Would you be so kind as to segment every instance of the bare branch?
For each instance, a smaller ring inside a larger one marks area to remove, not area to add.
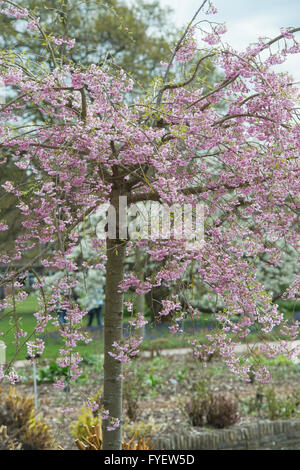
[[[216,54],[213,53],[211,53],[199,59],[192,76],[187,80],[184,82],[179,83],[175,84],[166,84],[162,89],[160,92],[162,93],[167,89],[174,89],[183,87],[191,83],[194,79],[200,66],[201,62],[207,58],[212,57]]]
[[[87,116],[87,104],[85,92],[83,87],[82,89],[81,87],[80,91],[82,100],[81,117],[82,121],[86,122]]]
[[[204,0],[202,4],[199,8],[194,15],[192,19],[188,24],[183,34],[177,43],[169,63],[167,69],[163,78],[163,83],[164,85],[167,81],[168,75],[176,54],[185,38],[192,24],[200,12],[207,2],[209,0]],[[157,105],[159,105],[161,101],[162,97],[162,93],[161,91],[158,95],[157,101]]]
[[[228,115],[221,119],[217,121],[213,124],[213,127],[222,124],[228,120],[241,117],[246,117],[260,119],[269,121],[275,123],[277,123],[277,121],[273,119],[266,116],[252,114],[250,113],[240,113],[242,114],[238,114]],[[284,124],[279,124],[283,127],[288,129],[290,127]]]
[[[198,103],[211,96],[227,86],[238,78],[239,74],[238,74],[233,77],[222,82],[221,85],[212,91],[208,93],[189,105],[186,109],[188,109]]]
[[[129,196],[128,199],[128,204],[131,204],[139,202],[148,201],[158,201],[161,199],[158,193],[154,192],[150,192],[148,193],[138,193],[134,195]]]

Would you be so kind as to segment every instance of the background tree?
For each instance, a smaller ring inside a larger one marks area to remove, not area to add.
[[[121,0],[25,0],[14,2],[34,13],[40,18],[48,37],[54,36],[58,38],[75,39],[75,44],[72,50],[67,51],[67,45],[56,45],[62,60],[70,60],[74,63],[86,66],[92,63],[101,63],[112,58],[117,65],[133,76],[139,86],[147,86],[159,72],[161,67],[160,62],[168,57],[173,43],[178,32],[171,20],[171,9],[161,7],[158,1],[145,0],[135,1],[129,5]],[[0,21],[1,43],[2,49],[13,49],[18,52],[25,51],[33,57],[49,62],[49,56],[27,25],[25,21],[20,20],[16,22],[13,18],[2,16]]]

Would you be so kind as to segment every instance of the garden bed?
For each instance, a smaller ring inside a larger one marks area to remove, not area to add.
[[[217,358],[208,363],[207,367],[193,359],[191,355],[174,355],[169,357],[137,358],[133,364],[132,374],[125,384],[124,414],[125,420],[123,428],[124,437],[129,439],[136,430],[144,437],[151,437],[154,442],[174,433],[192,435],[204,431],[212,432],[214,428],[206,424],[202,427],[192,426],[191,419],[186,412],[185,405],[195,394],[195,386],[204,390],[232,397],[238,401],[239,420],[232,429],[267,419],[297,419],[300,415],[300,365],[280,358],[268,363],[273,377],[273,384],[263,385],[243,382],[229,372],[228,368]],[[85,358],[83,366],[83,376],[66,391],[56,388],[49,382],[38,383],[39,411],[51,427],[57,442],[65,449],[76,449],[70,425],[75,423],[87,398],[94,396],[103,384],[103,357],[90,355]],[[19,371],[24,377],[23,383],[16,385],[17,391],[33,395],[32,368],[28,365]],[[37,364],[39,374],[44,371],[43,380],[47,380],[48,370],[44,361]],[[130,401],[134,403],[135,417],[128,416]]]

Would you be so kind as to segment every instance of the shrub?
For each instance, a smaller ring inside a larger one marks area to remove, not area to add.
[[[33,397],[27,396],[22,396],[17,394],[14,387],[10,387],[8,395],[2,391],[4,390],[0,390],[1,405],[0,406],[0,419],[1,423],[7,426],[16,430],[23,427],[29,420],[34,412],[34,401]]]
[[[2,425],[1,441],[2,445],[25,450],[45,450],[54,448],[54,440],[50,428],[41,417],[35,415],[34,398],[27,396],[23,396],[17,393],[14,387],[10,387],[8,395],[0,389],[0,421]],[[12,439],[10,436],[14,436],[17,440]]]
[[[127,422],[124,423],[123,428],[124,433],[126,436],[130,436],[134,435],[138,438],[143,437],[149,437],[156,433],[161,429],[160,425],[155,424],[153,418],[150,418],[147,422],[142,421],[136,422],[131,424]]]
[[[84,440],[88,438],[89,434],[89,430],[98,425],[101,429],[101,420],[99,416],[94,417],[92,410],[87,407],[82,407],[80,414],[76,422],[70,425],[71,430],[76,442],[76,440]]]
[[[206,418],[208,411],[209,398],[210,394],[208,385],[210,380],[210,376],[206,376],[199,381],[193,384],[193,394],[189,401],[183,406],[183,410],[188,416],[192,425],[195,426],[204,426],[206,422]]]
[[[95,404],[95,410],[93,411],[90,407],[86,406],[82,406],[80,413],[76,422],[75,423],[71,423],[70,427],[73,435],[76,439],[82,439],[87,437],[86,428],[90,429],[94,426],[101,425],[101,419],[99,415],[99,409],[101,409],[103,405],[103,389],[102,387],[93,395],[88,397],[91,403]]]
[[[22,444],[14,439],[8,436],[7,431],[7,427],[3,425],[1,426],[0,427],[0,450],[21,450],[22,448]]]
[[[85,424],[85,429],[86,437],[82,439],[76,439],[76,444],[79,450],[102,450],[102,444],[103,442],[101,425],[97,423],[97,425],[89,427]],[[132,438],[127,442],[122,441],[122,450],[154,450],[155,446],[150,447],[150,439],[146,441],[141,436],[139,439],[135,433]]]
[[[224,428],[232,425],[239,421],[240,416],[238,410],[238,402],[235,397],[229,396],[222,394],[212,394],[209,401],[207,417],[207,424],[212,426],[216,428]]]
[[[135,433],[128,443],[123,442],[122,445],[122,449],[125,450],[154,450],[155,448],[155,443],[151,448],[150,445],[151,439],[146,440],[142,437],[138,437]]]
[[[296,397],[279,398],[276,394],[273,387],[265,392],[267,413],[267,417],[271,420],[282,419],[289,419],[295,412],[298,404]]]
[[[192,425],[200,427],[206,425],[204,424],[210,425],[216,428],[223,428],[234,424],[239,420],[238,405],[238,400],[234,397],[219,393],[219,394],[214,393],[210,390],[208,385],[209,377],[203,379],[195,384],[194,385],[194,394],[184,406],[183,410],[188,416]]]
[[[70,373],[70,367],[68,366],[64,367],[60,367],[56,362],[57,361],[52,361],[49,365],[43,368],[39,369],[37,375],[37,379],[38,383],[42,383],[47,382],[54,383],[56,378],[68,378]]]
[[[53,448],[54,446],[53,438],[50,431],[50,428],[43,419],[41,419],[33,415],[28,421],[22,434],[23,450],[45,450]]]
[[[198,396],[193,396],[185,405],[185,410],[190,419],[192,426],[195,426],[200,427],[205,425],[207,417],[209,402],[205,399],[201,400],[200,401]]]

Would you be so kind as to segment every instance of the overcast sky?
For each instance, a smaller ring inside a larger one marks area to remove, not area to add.
[[[218,10],[218,14],[209,16],[213,21],[226,22],[228,31],[223,37],[223,41],[228,43],[237,49],[241,50],[251,42],[255,42],[259,36],[275,37],[280,31],[280,27],[286,27],[291,26],[296,27],[300,27],[300,0],[213,0],[213,4]],[[177,25],[181,27],[187,24],[204,0],[160,0],[161,6],[169,6],[173,8],[174,12],[173,20]],[[280,70],[285,70],[293,74],[295,79],[300,81],[300,59],[299,54],[290,57],[286,63],[280,66]],[[204,17],[209,18],[201,13],[198,18]]]

